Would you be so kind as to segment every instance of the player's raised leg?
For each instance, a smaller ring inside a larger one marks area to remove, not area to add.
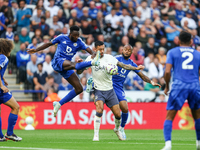
[[[5,138],[9,140],[17,141],[21,141],[22,139],[23,138],[19,137],[13,133],[14,127],[16,123],[18,118],[19,106],[19,105],[14,98],[15,97],[11,97],[11,99],[4,103],[6,105],[10,107],[11,109],[11,110],[8,120],[8,124],[7,133],[5,134]]]
[[[99,100],[95,102],[96,106],[96,114],[94,120],[94,134],[93,141],[99,141],[99,131],[100,127],[101,119],[103,112],[103,108],[104,102],[100,100]]]
[[[200,150],[200,109],[196,109],[198,110],[192,110],[192,114],[195,121],[195,125],[196,135],[196,146],[197,150]]]
[[[117,104],[115,105],[110,108],[113,113],[115,117],[115,126],[114,131],[116,134],[118,136],[119,140],[123,140],[122,134],[120,130],[119,129],[121,122],[121,115],[120,111],[119,104]]]
[[[0,142],[8,141],[7,140],[4,136],[2,132],[2,126],[1,113],[1,104],[0,106]]]
[[[126,140],[126,135],[124,129],[125,126],[128,118],[128,105],[126,100],[123,100],[119,102],[120,108],[122,112],[121,115],[121,121],[120,130],[122,134],[123,138],[123,140]]]
[[[68,79],[67,77],[67,81],[75,88],[69,92],[65,97],[58,102],[54,102],[53,104],[54,108],[54,116],[55,118],[60,107],[64,104],[68,102],[78,95],[79,94],[83,92],[83,88],[81,84],[79,79],[75,73],[73,73],[73,75],[72,73]]]
[[[166,119],[164,123],[163,133],[164,135],[165,143],[165,147],[161,150],[171,150],[172,147],[171,140],[172,124],[173,121],[175,116],[176,116],[177,111],[175,110],[168,110],[167,113]]]

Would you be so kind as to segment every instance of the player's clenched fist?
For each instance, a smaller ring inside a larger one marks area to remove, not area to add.
[[[143,65],[139,65],[137,68],[137,70],[143,70],[145,67]]]
[[[37,52],[36,49],[27,49],[27,53],[32,54]]]

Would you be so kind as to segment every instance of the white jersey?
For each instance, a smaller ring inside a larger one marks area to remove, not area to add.
[[[113,75],[109,75],[106,71],[105,68],[107,64],[110,64],[117,65],[118,60],[114,57],[113,56],[108,54],[103,54],[105,55],[101,58],[100,59],[100,65],[98,66],[91,66],[92,70],[93,81],[94,83],[94,88],[101,91],[107,91],[113,89],[112,76]],[[88,56],[86,60],[84,61],[92,61],[91,56]]]

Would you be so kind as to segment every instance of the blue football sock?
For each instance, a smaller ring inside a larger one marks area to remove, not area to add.
[[[4,136],[2,132],[2,121],[0,116],[0,138],[2,138]]]
[[[122,111],[122,115],[121,119],[122,117],[121,123],[121,127],[125,127],[128,117],[128,113],[123,113]]]
[[[10,113],[8,120],[8,124],[7,135],[9,136],[13,134],[13,130],[15,125],[18,118],[18,115]]]
[[[196,119],[195,122],[195,127],[197,140],[200,140],[200,119]]]
[[[164,125],[164,129],[163,130],[165,141],[167,141],[171,140],[172,124],[172,121],[170,120],[165,120]]]
[[[60,105],[62,105],[68,102],[74,98],[76,95],[77,97],[77,95],[74,89],[70,91],[64,98],[59,101]]]
[[[75,68],[77,70],[81,70],[87,67],[88,67],[92,66],[91,61],[82,61],[84,62],[76,63]]]

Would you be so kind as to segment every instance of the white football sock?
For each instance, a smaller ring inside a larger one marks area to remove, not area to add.
[[[95,116],[94,121],[94,134],[98,135],[99,133],[100,126],[101,118],[97,116]]]
[[[118,130],[121,123],[121,119],[119,120],[115,118],[115,129],[117,129]]]
[[[171,141],[169,140],[170,141],[166,141],[165,144],[166,147],[173,147],[171,145]]]
[[[200,140],[196,140],[196,146],[199,146],[200,144]]]

